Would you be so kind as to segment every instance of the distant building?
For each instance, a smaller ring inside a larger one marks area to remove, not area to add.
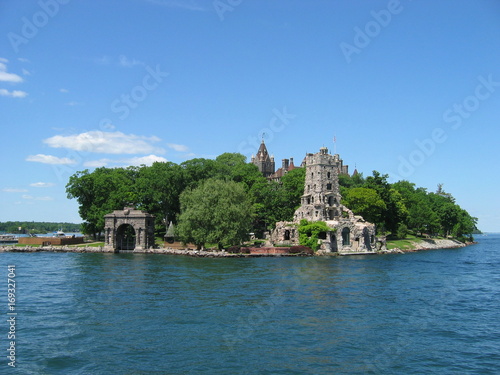
[[[279,182],[286,173],[298,167],[295,166],[293,158],[286,159],[282,159],[282,166],[276,170],[274,155],[270,155],[263,139],[256,155],[252,155],[251,159],[251,163],[257,166],[259,170],[267,179]],[[348,165],[344,165],[338,154],[334,155],[335,161],[335,166],[338,174],[349,174],[349,170]],[[300,167],[305,167],[307,157],[313,155],[309,153],[303,160]],[[355,170],[353,175],[357,174],[357,170]]]
[[[267,178],[273,174],[275,166],[274,161],[274,156],[270,156],[267,150],[266,144],[265,144],[263,139],[256,156],[252,155],[251,163],[256,165],[260,172]]]

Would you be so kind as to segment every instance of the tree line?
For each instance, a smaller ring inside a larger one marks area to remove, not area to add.
[[[354,176],[340,175],[339,181],[343,199],[342,203],[368,221],[377,224],[377,233],[389,234],[396,238],[405,238],[409,231],[416,235],[447,236],[452,236],[462,241],[472,241],[472,234],[477,232],[477,218],[473,217],[464,209],[459,206],[452,195],[444,191],[442,184],[438,184],[436,192],[430,192],[406,180],[402,180],[392,184],[388,182],[388,175],[373,171],[372,175],[365,178],[360,174]]]
[[[38,222],[30,221],[32,222],[22,221],[9,221],[5,222],[0,222],[0,232],[11,233],[16,234],[20,233],[25,234],[29,233],[32,234],[36,234],[54,232],[60,230],[67,232],[79,232],[81,228],[80,224],[69,223],[63,222]]]
[[[156,162],[149,166],[118,168],[98,168],[91,172],[87,170],[78,172],[71,176],[66,187],[67,197],[78,201],[83,233],[96,236],[104,230],[104,215],[118,209],[131,205],[155,215],[156,234],[161,236],[165,233],[167,221],[176,224],[176,236],[181,240],[202,246],[206,243],[216,244],[220,247],[238,244],[252,232],[259,238],[266,231],[272,230],[277,221],[291,221],[304,190],[305,168],[297,168],[284,175],[280,182],[270,181],[263,177],[256,166],[246,162],[245,156],[237,153],[225,153],[214,159],[196,158],[178,164],[171,162]],[[365,178],[360,173],[354,176],[340,175],[339,180],[344,204],[367,220],[376,224],[380,233],[390,233],[402,237],[409,231],[432,234],[454,235],[460,238],[469,235],[475,228],[476,220],[456,204],[454,198],[442,190],[432,194],[407,181],[400,181],[394,184],[387,183],[388,176],[374,171],[372,176]]]

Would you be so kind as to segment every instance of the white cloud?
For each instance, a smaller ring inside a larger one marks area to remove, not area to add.
[[[3,188],[2,191],[4,192],[13,193],[28,192],[28,190],[27,189],[17,188]]]
[[[125,159],[117,159],[115,160],[107,158],[103,158],[101,159],[88,161],[83,164],[86,167],[94,168],[107,166],[114,167],[120,167],[135,166],[146,165],[150,166],[155,162],[167,162],[168,160],[160,156],[154,155],[152,154],[147,156],[136,157]]]
[[[59,89],[59,92],[64,93],[69,93],[69,90],[65,89],[66,88],[63,88]]]
[[[184,152],[188,151],[188,147],[184,145],[169,143],[168,142],[167,146],[172,149],[179,152]]]
[[[54,148],[65,148],[78,151],[111,154],[131,154],[164,153],[165,150],[154,146],[153,144],[160,141],[159,137],[153,136],[149,137],[123,133],[118,131],[114,132],[90,131],[88,132],[66,136],[54,136],[44,140],[44,143]]]
[[[28,95],[27,93],[23,91],[17,90],[10,91],[6,89],[0,89],[0,96],[6,96],[16,98],[23,98],[27,96]],[[1,71],[0,73],[1,75]]]
[[[6,82],[17,83],[22,82],[23,78],[20,76],[16,74],[7,72],[7,68],[6,64],[9,60],[2,58],[0,61],[0,81]]]
[[[42,188],[51,187],[55,185],[54,183],[46,182],[37,182],[35,183],[31,183],[30,186],[33,187]]]
[[[22,71],[23,75],[29,75],[27,76],[31,75],[31,74],[28,70],[23,68]]]
[[[36,162],[45,163],[43,164],[64,165],[69,165],[78,163],[76,161],[69,158],[63,157],[65,158],[60,158],[55,156],[42,154],[39,154],[35,155],[29,155],[26,159],[26,161]]]
[[[155,162],[167,162],[168,160],[162,157],[151,154],[151,155],[139,157],[135,157],[130,159],[125,160],[124,162],[128,165],[138,166],[143,164],[146,165],[151,165]]]

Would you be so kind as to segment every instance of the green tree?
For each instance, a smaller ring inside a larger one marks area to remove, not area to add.
[[[346,195],[341,202],[355,213],[355,214],[363,216],[364,219],[370,222],[378,224],[382,221],[387,208],[386,205],[376,190],[362,187],[359,187],[348,190]]]
[[[175,234],[185,243],[192,242],[200,248],[207,243],[216,243],[220,249],[225,245],[237,245],[247,238],[251,228],[252,218],[252,205],[242,184],[231,181],[224,181],[216,179],[208,179],[195,188],[184,191],[180,196],[181,210]]]
[[[185,183],[186,187],[194,187],[205,180],[211,178],[218,175],[218,170],[216,161],[211,159],[199,158],[188,160],[180,164],[184,174]]]

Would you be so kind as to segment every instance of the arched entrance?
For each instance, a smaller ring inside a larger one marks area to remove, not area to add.
[[[136,245],[136,234],[134,229],[132,225],[128,224],[123,224],[118,227],[116,234],[116,250],[120,251],[123,250],[134,250]]]
[[[154,216],[148,213],[138,210],[136,210],[132,207],[126,207],[122,210],[117,210],[104,216],[105,222],[105,248],[109,251],[138,251],[151,248],[155,245],[154,232]]]

